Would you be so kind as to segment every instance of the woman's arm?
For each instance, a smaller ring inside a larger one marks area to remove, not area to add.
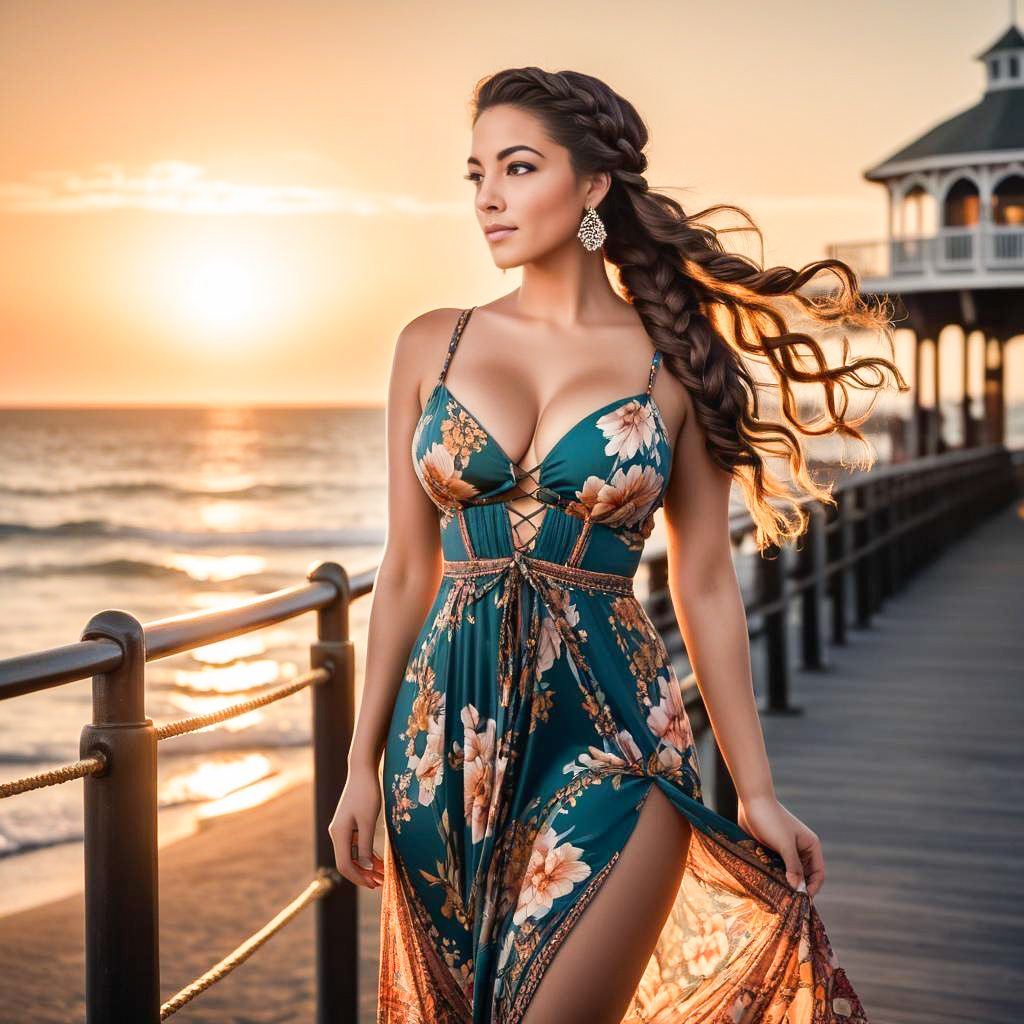
[[[437,347],[437,318],[430,312],[409,323],[398,336],[393,360],[387,400],[386,441],[388,502],[386,539],[371,598],[363,692],[349,757],[350,765],[378,768],[395,699],[412,646],[441,580],[440,538],[437,509],[426,494],[413,469],[411,454],[412,435],[421,412],[419,393],[421,381],[427,376],[426,367]]]
[[[667,534],[669,590],[690,661],[712,724],[713,731],[741,800],[774,795],[774,788],[753,690],[748,629],[743,601],[733,561],[729,529],[729,499],[731,475],[714,464],[705,448],[702,431],[690,404],[678,439],[664,505]]]
[[[729,526],[729,494],[732,475],[716,466],[707,452],[703,433],[687,395],[684,420],[678,437],[664,504],[667,533],[669,591],[687,651],[719,747],[735,785],[740,803],[740,824],[785,859],[790,882],[796,887],[804,878],[810,895],[819,889],[825,874],[818,837],[777,801],[753,688],[748,627],[742,595],[733,562]]]
[[[409,322],[399,335],[392,361],[386,413],[387,529],[385,544],[371,596],[363,689],[348,758],[348,779],[330,828],[340,872],[356,884],[380,884],[382,863],[371,847],[381,801],[377,774],[396,697],[413,644],[442,578],[438,513],[414,473],[411,452],[412,437],[421,411],[419,393],[422,380],[430,379],[440,366],[439,347],[453,318],[444,310],[435,310]],[[350,854],[354,834],[358,839],[358,858],[354,862]]]

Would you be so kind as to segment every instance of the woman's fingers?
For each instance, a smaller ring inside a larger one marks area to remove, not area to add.
[[[352,884],[375,888],[383,883],[383,860],[373,852],[372,844],[381,804],[379,781],[374,775],[351,772],[328,830],[334,847],[337,871]]]
[[[368,857],[362,852],[359,837],[360,831],[353,818],[348,825],[333,825],[329,830],[334,845],[336,865],[340,874],[352,883],[372,889],[382,885],[384,865],[382,858],[370,848]],[[372,835],[372,831],[364,826],[363,835]]]
[[[372,824],[364,820],[358,824],[352,839],[354,850],[356,866],[365,885],[370,888],[375,888],[383,883],[383,863],[380,858],[375,855],[372,849],[373,831]]]
[[[334,844],[337,867],[340,873],[347,879],[357,885],[365,884],[363,871],[355,861],[353,854],[357,855],[356,830],[354,819],[350,818],[338,828],[337,834],[331,833]]]
[[[800,848],[800,853],[807,885],[808,895],[813,896],[821,889],[825,876],[825,869],[823,851],[820,841],[816,835],[812,833],[806,839],[804,846]]]
[[[370,873],[378,885],[382,885],[383,881],[384,863],[382,858],[374,850],[372,853],[373,867]]]
[[[368,888],[376,888],[383,884],[383,868],[375,866],[370,869],[365,869],[357,865],[357,869]]]
[[[795,888],[805,891],[811,896],[820,891],[824,881],[825,873],[824,857],[820,840],[816,833],[787,810],[783,808],[794,829],[792,843],[795,862],[789,856],[785,856],[787,877]]]
[[[778,851],[784,860],[787,879],[793,888],[803,890],[804,886],[804,875],[803,866],[795,843],[789,843],[785,849]]]

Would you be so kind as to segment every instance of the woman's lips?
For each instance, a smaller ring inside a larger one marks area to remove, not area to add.
[[[505,229],[497,229],[486,232],[486,237],[488,241],[496,241],[506,237],[513,233],[517,229],[513,228],[509,228]]]

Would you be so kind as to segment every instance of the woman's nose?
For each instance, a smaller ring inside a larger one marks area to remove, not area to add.
[[[482,211],[490,211],[499,210],[504,208],[504,204],[500,196],[493,190],[484,185],[480,189],[476,196],[477,207]]]

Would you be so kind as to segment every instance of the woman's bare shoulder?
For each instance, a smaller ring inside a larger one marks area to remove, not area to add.
[[[452,331],[462,310],[454,307],[443,307],[426,311],[418,315],[404,325],[399,333],[398,343],[401,347],[418,350],[428,358],[439,347],[446,347]]]
[[[401,335],[416,336],[423,338],[429,337],[441,330],[450,329],[454,324],[462,310],[455,307],[441,307],[421,313],[408,322],[402,329]]]
[[[404,325],[398,335],[394,355],[396,373],[417,386],[422,403],[424,390],[440,373],[452,332],[462,310],[454,307],[443,307],[429,310],[415,317]]]

